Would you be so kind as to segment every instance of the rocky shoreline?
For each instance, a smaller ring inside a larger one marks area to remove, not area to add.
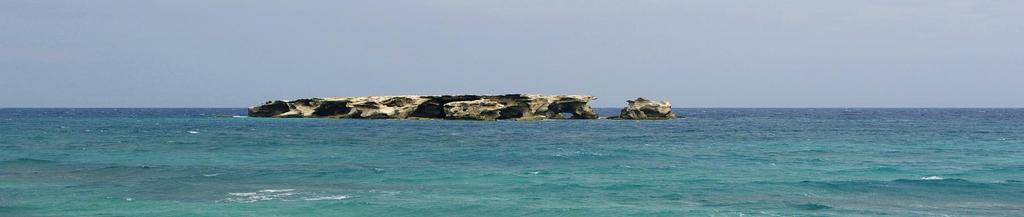
[[[274,100],[248,109],[248,117],[298,118],[342,118],[365,119],[440,119],[463,120],[532,120],[555,119],[599,119],[598,115],[588,103],[596,98],[592,96],[582,95],[552,95],[505,94],[507,95],[426,95],[339,97],[299,99],[290,101]],[[675,119],[675,115],[671,110],[671,104],[665,101],[657,102],[639,98],[628,102],[628,106],[622,110],[622,114],[610,118],[619,119],[652,120]]]

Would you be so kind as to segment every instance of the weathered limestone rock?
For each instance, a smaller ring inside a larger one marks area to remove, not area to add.
[[[267,117],[280,116],[280,115],[288,112],[292,109],[288,102],[283,101],[279,100],[274,100],[272,101],[268,101],[261,106],[257,106],[249,108],[248,115],[254,117]]]
[[[495,101],[486,99],[479,99],[481,100],[463,101],[457,101],[444,104],[446,118],[451,119],[485,120],[495,120],[501,117],[500,112],[505,106]]]
[[[643,120],[658,120],[675,119],[677,115],[672,112],[670,101],[663,101],[657,102],[638,97],[636,100],[628,100],[627,103],[628,103],[627,107],[623,108],[618,118],[622,119]]]
[[[373,119],[396,118],[406,118],[414,111],[419,104],[426,101],[428,99],[418,96],[390,96],[386,97],[373,96],[367,97],[323,98],[301,99],[286,102],[278,100],[268,102],[260,106],[251,107],[249,110],[249,117],[320,117],[343,118],[362,118]]]
[[[300,99],[291,101],[269,101],[262,105],[249,108],[249,117],[313,117],[336,118],[395,119],[467,119],[486,120],[505,119],[528,120],[569,118],[574,119],[597,119],[597,114],[588,104],[594,96],[572,95],[546,96],[541,95],[509,94],[507,95],[464,95],[418,96],[414,95],[400,96],[373,96]]]

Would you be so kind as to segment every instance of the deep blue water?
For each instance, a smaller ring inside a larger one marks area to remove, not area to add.
[[[1024,216],[1024,109],[676,109],[689,118],[669,121],[582,120],[524,121],[361,120],[238,118],[245,109],[0,109],[0,216],[880,216]],[[617,109],[600,109],[607,116]]]

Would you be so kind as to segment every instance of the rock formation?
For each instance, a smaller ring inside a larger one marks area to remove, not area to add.
[[[675,119],[676,117],[671,108],[671,103],[667,101],[656,102],[642,98],[639,98],[627,101],[628,105],[622,109],[620,114],[617,118],[621,119],[644,120],[658,120]]]
[[[505,109],[504,105],[492,100],[486,99],[478,99],[480,100],[464,101],[457,101],[444,104],[445,118],[452,119],[490,120],[495,120],[501,117],[501,109]]]
[[[507,94],[509,95],[459,95],[425,96],[410,95],[404,96],[375,96],[353,97],[316,98],[287,101],[275,100],[249,108],[249,117],[273,117],[288,118],[311,117],[338,118],[384,119],[458,119],[481,120],[513,119],[520,120],[559,119],[569,118],[574,119],[597,119],[597,114],[588,104],[594,96],[572,95],[546,96],[541,95]]]

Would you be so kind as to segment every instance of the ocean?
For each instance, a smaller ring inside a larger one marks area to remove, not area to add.
[[[495,121],[303,119],[246,118],[244,109],[0,109],[0,216],[519,216],[1024,216],[1024,109],[675,109],[684,119],[661,121],[595,120]],[[605,116],[616,113],[618,109],[597,109]]]

